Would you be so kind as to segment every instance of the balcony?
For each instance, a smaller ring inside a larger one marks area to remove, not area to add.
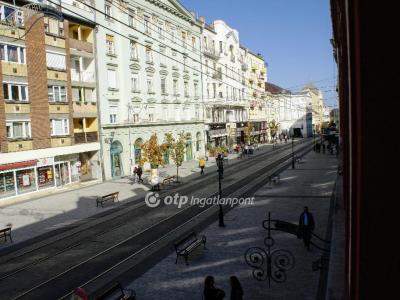
[[[220,71],[216,71],[218,72],[213,72],[212,77],[213,79],[217,79],[221,80],[222,78],[222,72]]]
[[[215,60],[219,59],[219,53],[214,49],[216,48],[208,47],[206,48],[204,48],[203,51],[204,55],[205,55]]]
[[[71,80],[74,82],[80,82],[91,83],[95,83],[95,79],[94,72],[86,71],[77,72],[75,69],[71,69]]]
[[[73,117],[75,118],[88,117],[96,117],[97,115],[97,103],[94,101],[90,102],[74,101],[73,102]]]
[[[98,133],[97,131],[95,132],[87,132],[75,133],[74,136],[75,144],[87,143],[98,142]]]
[[[87,52],[89,53],[93,53],[93,45],[92,43],[81,40],[73,39],[74,38],[69,38],[69,44],[70,48],[77,49],[75,50]]]

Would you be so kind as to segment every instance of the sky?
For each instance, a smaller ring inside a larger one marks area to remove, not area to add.
[[[190,11],[195,11],[197,15],[205,17],[207,23],[211,23],[213,20],[222,19],[231,27],[238,30],[240,43],[254,52],[263,54],[268,66],[268,81],[288,89],[295,91],[300,89],[307,83],[313,82],[323,92],[325,103],[329,106],[337,106],[335,87],[336,66],[333,57],[330,41],[332,37],[332,29],[330,15],[329,0],[198,0],[179,0]]]

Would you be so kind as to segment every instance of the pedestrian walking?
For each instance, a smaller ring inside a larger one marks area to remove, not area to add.
[[[132,179],[135,184],[136,180],[137,172],[137,167],[136,165],[131,168],[131,173]]]
[[[230,277],[231,293],[231,300],[243,300],[243,290],[239,280],[236,276],[232,276]]]
[[[206,300],[222,300],[225,296],[225,292],[222,290],[215,287],[214,277],[212,276],[207,276],[205,280],[204,289],[203,295],[204,295],[203,299]]]
[[[202,158],[204,157],[200,158],[199,162],[199,166],[201,170],[200,174],[202,175],[204,174],[204,170],[206,162],[204,158]]]
[[[284,139],[285,141],[285,143],[287,143],[288,138],[286,134]]]
[[[140,165],[137,167],[137,168],[138,183],[144,183],[143,179],[141,178],[143,171]]]
[[[310,250],[310,243],[312,232],[315,228],[315,224],[313,216],[309,211],[307,206],[305,206],[303,211],[300,216],[299,221],[299,238],[303,238],[304,245],[308,249],[306,250]]]
[[[322,153],[325,153],[326,148],[325,143],[322,143]]]

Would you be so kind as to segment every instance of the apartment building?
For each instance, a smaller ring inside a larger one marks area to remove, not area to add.
[[[249,120],[249,124],[253,129],[251,133],[253,135],[253,139],[257,142],[263,142],[267,141],[267,130],[268,126],[267,115],[267,109],[265,93],[265,83],[267,80],[267,73],[266,64],[261,54],[255,54],[243,46],[240,46],[240,60],[242,64],[242,70],[244,70],[244,83],[246,86],[246,91],[245,96],[249,104],[248,112]]]
[[[238,143],[244,142],[244,130],[247,125],[248,117],[248,103],[245,97],[245,86],[243,81],[244,73],[242,69],[242,65],[239,59],[240,53],[239,32],[231,28],[223,20],[217,20],[208,25],[202,17],[200,20],[203,26],[202,41],[203,83],[203,90],[205,109],[205,124],[207,136],[207,141],[210,147],[222,145],[232,148]]]
[[[101,142],[103,146],[104,173],[106,178],[115,178],[130,174],[132,167],[140,162],[141,154],[141,146],[153,133],[157,134],[160,144],[164,141],[165,133],[172,132],[176,137],[180,132],[185,131],[187,140],[185,159],[190,160],[204,154],[204,132],[201,79],[200,49],[201,27],[196,18],[177,1],[108,1],[100,0],[95,2],[96,8],[96,22],[100,24],[96,33],[98,66],[100,104],[102,133]],[[164,159],[166,163],[171,162],[167,153]]]
[[[0,198],[13,197],[59,187],[88,180],[101,180],[101,169],[99,151],[97,116],[96,87],[93,68],[94,64],[93,23],[81,20],[66,13],[57,5],[42,1],[37,2],[27,1],[15,8],[10,2],[2,1],[0,5],[0,60],[0,79],[2,83],[0,87]],[[79,11],[78,7],[69,4],[75,11]]]

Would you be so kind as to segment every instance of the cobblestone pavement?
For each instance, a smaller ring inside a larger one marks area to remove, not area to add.
[[[108,210],[128,202],[137,201],[149,190],[149,186],[133,182],[131,178],[127,177],[71,190],[63,190],[63,192],[50,194],[50,195],[28,199],[22,202],[2,206],[0,201],[0,227],[10,223],[14,226],[12,231],[14,244],[22,242],[31,238],[74,223],[78,221]],[[197,160],[192,160],[184,163],[179,169],[179,178],[182,183],[191,181],[193,177],[198,177],[200,171]],[[104,208],[96,207],[95,200],[97,196],[107,194],[115,191],[119,191],[119,198],[120,202],[115,204],[107,203]],[[176,167],[173,165],[168,165],[159,169],[160,177],[165,177],[171,175],[176,175]],[[210,158],[206,163],[205,173],[207,174],[216,170],[214,158]],[[258,151],[255,151],[255,156],[272,150],[272,145],[267,144],[261,146]],[[230,154],[228,164],[233,164],[239,161],[236,154]],[[11,245],[9,242],[5,243],[1,239],[0,244],[0,249],[6,248]],[[149,176],[149,173],[145,172],[144,179]]]
[[[304,206],[308,206],[314,216],[316,223],[315,233],[324,238],[327,230],[329,211],[337,173],[337,162],[336,157],[326,154],[317,154],[311,151],[295,169],[287,169],[281,175],[281,182],[276,185],[266,185],[255,193],[255,205],[244,207],[237,207],[226,214],[225,219],[226,228],[219,228],[216,221],[199,234],[207,235],[207,249],[195,251],[186,267],[183,259],[175,265],[175,255],[171,245],[171,254],[157,263],[145,273],[132,282],[128,287],[135,289],[139,299],[144,300],[173,299],[177,300],[202,299],[202,292],[204,280],[207,275],[215,276],[216,286],[223,289],[227,294],[226,299],[230,298],[229,276],[237,275],[244,289],[244,299],[252,300],[281,299],[293,300],[316,299],[321,272],[312,270],[312,262],[321,257],[321,251],[315,248],[308,251],[304,248],[302,240],[298,240],[296,236],[280,232],[271,233],[276,242],[272,249],[283,249],[291,251],[295,257],[295,268],[286,272],[287,280],[282,283],[271,282],[270,288],[267,281],[257,281],[252,276],[252,269],[246,263],[244,259],[244,253],[250,247],[256,246],[265,248],[263,241],[266,233],[261,224],[270,210],[273,218],[297,223]]]

